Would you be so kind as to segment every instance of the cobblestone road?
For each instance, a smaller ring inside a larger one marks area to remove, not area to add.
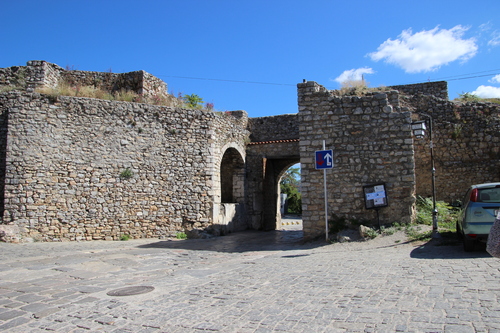
[[[240,232],[216,239],[179,241],[155,240],[138,240],[115,242],[0,244],[0,331],[15,332],[57,331],[62,332],[305,332],[500,332],[500,261],[483,251],[464,253],[460,246],[411,245],[399,234],[364,242],[327,244],[301,242],[301,231]],[[108,292],[129,286],[152,286],[154,290],[145,294],[126,296],[108,296]]]

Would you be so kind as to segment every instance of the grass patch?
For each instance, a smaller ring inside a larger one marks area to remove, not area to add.
[[[370,239],[374,239],[375,238],[379,235],[378,231],[372,228],[367,228],[365,231],[366,238]]]
[[[381,235],[385,236],[389,236],[394,234],[397,230],[396,228],[392,227],[387,228],[383,226],[381,226],[380,231]]]
[[[4,86],[0,86],[0,93],[8,92],[18,90],[24,89],[25,88],[21,88],[16,86],[11,85],[8,85]]]
[[[421,227],[417,225],[413,225],[409,224],[405,229],[405,233],[409,240],[412,241],[430,241],[432,237],[432,230],[422,231]]]
[[[187,234],[183,232],[179,232],[176,234],[176,238],[182,240],[188,239],[187,238]]]
[[[388,91],[391,89],[385,86],[375,87],[368,87],[369,83],[364,80],[348,80],[341,83],[341,88],[333,91],[335,95],[340,96],[357,96],[361,97],[373,92],[383,92]]]
[[[130,239],[130,235],[127,235],[125,234],[120,236],[120,241],[128,241]]]
[[[448,204],[442,201],[436,202],[436,207],[438,214],[438,226],[439,230],[447,231],[456,232],[456,223],[459,217],[460,211]],[[419,196],[417,199],[417,215],[416,222],[419,224],[432,225],[432,217],[433,207],[432,198],[424,198]]]
[[[438,221],[438,229],[440,236],[439,240],[439,245],[455,245],[459,243],[459,240],[456,233],[456,224],[460,214],[460,210],[442,201],[437,201],[436,205]],[[417,213],[416,224],[432,225],[432,217],[433,207],[432,198],[424,198],[419,196],[417,199]],[[432,231],[421,232],[415,229],[414,225],[413,230],[409,229],[407,231],[408,238],[411,240],[427,241],[431,239]]]
[[[188,107],[182,98],[178,98],[165,92],[165,94],[150,96],[145,96],[130,90],[121,90],[113,92],[108,91],[95,86],[87,86],[73,85],[66,82],[60,82],[57,86],[52,88],[44,87],[37,88],[36,92],[54,97],[62,96],[79,97],[93,98],[105,100],[141,103],[171,107]],[[14,88],[10,88],[10,90],[15,90]]]
[[[120,173],[120,178],[125,179],[129,179],[133,177],[134,176],[134,172],[129,168],[128,167]]]
[[[465,103],[469,102],[471,103],[484,102],[491,103],[500,104],[500,98],[482,98],[476,95],[469,92],[464,92],[458,95],[460,96],[456,98],[452,101],[465,102]]]

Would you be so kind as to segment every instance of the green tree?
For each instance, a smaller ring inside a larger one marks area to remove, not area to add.
[[[301,193],[299,192],[300,178],[300,168],[296,167],[290,167],[281,178],[280,185],[281,193],[287,194],[288,212],[292,213],[296,213],[300,214],[302,212],[301,201]]]
[[[190,94],[192,95],[186,95],[183,97],[184,101],[188,107],[195,108],[201,108],[204,102],[202,99],[202,98],[195,94]]]

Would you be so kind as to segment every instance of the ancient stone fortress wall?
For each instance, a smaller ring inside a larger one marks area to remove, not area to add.
[[[436,199],[450,202],[463,199],[465,192],[470,185],[491,182],[500,182],[500,105],[491,103],[467,103],[453,102],[430,96],[417,95],[411,97],[408,101],[412,106],[414,118],[423,120],[427,118],[424,114],[430,115],[433,119],[433,141],[436,173]],[[417,187],[417,194],[425,197],[432,196],[430,147],[428,135],[424,140],[415,140],[415,156]]]
[[[36,93],[9,92],[0,94],[0,107],[3,116],[2,147],[5,176],[3,219],[4,227],[16,228],[20,237],[49,241],[62,240],[107,240],[118,239],[124,234],[135,238],[171,236],[179,231],[210,228],[214,220],[213,205],[220,193],[220,186],[213,183],[220,180],[221,159],[218,155],[229,145],[241,151],[248,137],[246,113],[220,115],[210,111],[172,108],[142,104],[73,97],[53,97]]]
[[[248,123],[248,127],[251,134],[250,138],[252,142],[258,142],[282,140],[299,139],[299,131],[298,114],[284,114],[284,115],[250,118]]]
[[[24,66],[15,66],[7,68],[0,68],[0,86],[13,86],[20,87],[26,85],[27,68]]]
[[[448,89],[446,81],[437,81],[435,82],[430,82],[415,84],[404,85],[390,86],[389,88],[399,91],[401,94],[410,95],[429,95],[434,96],[441,99],[448,100]]]
[[[0,69],[0,85],[14,85],[21,82],[25,83],[27,92],[34,92],[37,87],[41,87],[52,88],[63,82],[72,86],[90,86],[112,92],[116,92],[122,90],[128,90],[149,97],[166,95],[167,87],[166,83],[152,75],[144,71],[137,71],[125,73],[96,72],[90,71],[66,70],[59,66],[45,61],[35,60],[27,61],[27,66],[20,66]]]
[[[329,216],[335,215],[351,219],[376,221],[376,211],[365,209],[363,186],[378,183],[385,183],[390,206],[380,209],[380,219],[382,223],[403,222],[410,222],[414,206],[415,181],[413,147],[410,112],[400,112],[400,105],[391,105],[388,101],[397,101],[397,90],[381,93],[371,93],[364,97],[350,96],[339,97],[316,82],[298,83],[298,94],[300,137],[300,157],[301,161],[303,217],[304,232],[311,236],[323,233],[325,228],[324,219],[323,171],[315,169],[315,150],[322,150],[322,140],[326,141],[326,148],[334,151],[334,168],[327,171],[327,184]]]
[[[0,93],[0,214],[3,218],[0,233],[12,235],[11,239],[67,240],[118,239],[126,234],[136,238],[171,236],[180,231],[210,230],[215,234],[251,228],[269,230],[279,228],[279,179],[289,166],[301,161],[304,233],[307,238],[324,233],[323,172],[314,169],[314,151],[322,149],[322,140],[334,153],[335,168],[327,171],[329,216],[376,222],[376,211],[365,209],[363,186],[378,183],[386,184],[389,206],[380,210],[381,223],[410,222],[414,215],[416,195],[431,196],[430,155],[428,137],[419,141],[412,137],[411,122],[429,115],[433,116],[437,199],[448,201],[459,199],[470,184],[500,180],[500,131],[499,106],[486,103],[463,104],[448,101],[446,81],[390,87],[395,90],[368,93],[364,96],[339,96],[339,91],[329,91],[313,81],[298,84],[299,113],[249,119],[245,111],[217,112],[75,97],[63,97],[34,93],[35,87],[54,87],[62,82],[77,86],[89,85],[110,91],[125,89],[149,96],[166,93],[166,84],[144,71],[119,74],[65,70],[58,66],[44,61],[31,61],[25,66],[0,69],[0,85],[14,87],[14,91]]]

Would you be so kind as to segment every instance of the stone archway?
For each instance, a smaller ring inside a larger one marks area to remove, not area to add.
[[[225,152],[222,158],[220,168],[221,196],[221,203],[241,203],[244,199],[244,162],[240,153],[234,148],[228,148]]]
[[[224,234],[247,229],[246,219],[244,215],[245,183],[245,163],[244,156],[237,147],[229,145],[224,147],[222,156],[218,167],[216,180],[218,184],[218,190],[214,197],[213,216],[214,226],[220,230],[221,234]]]
[[[247,145],[246,155],[247,159],[246,164],[246,214],[250,228],[258,230],[276,230],[280,222],[281,216],[279,209],[279,181],[284,172],[293,164],[300,162],[299,143],[298,139],[258,142],[253,142]]]
[[[275,159],[266,159],[265,172],[263,187],[264,198],[263,213],[263,230],[274,230],[278,229],[281,222],[281,214],[279,210],[280,204],[280,188],[279,183],[280,179],[286,170],[291,166],[299,162],[300,158],[288,158],[282,159],[279,158]]]

